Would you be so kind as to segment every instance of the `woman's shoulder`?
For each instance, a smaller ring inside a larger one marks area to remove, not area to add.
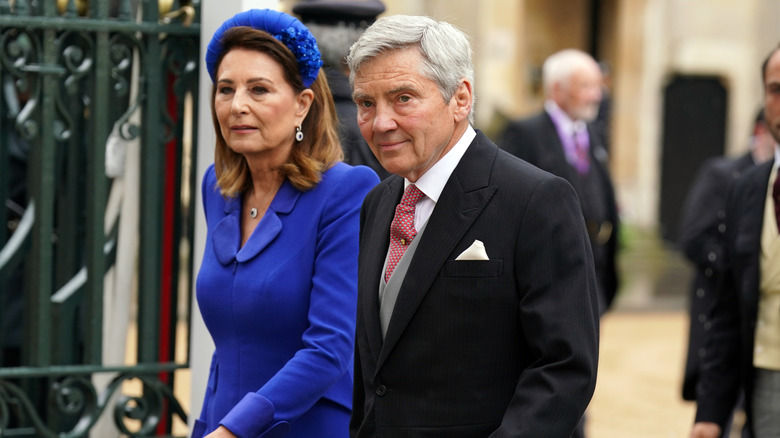
[[[215,164],[213,163],[208,166],[203,175],[202,181],[204,185],[208,184],[210,186],[214,186],[216,183],[216,179]]]
[[[376,185],[379,181],[377,174],[369,167],[361,165],[353,166],[342,162],[338,162],[323,173],[322,183],[329,184],[347,185],[351,187],[366,187],[369,189]]]
[[[203,175],[202,180],[202,184],[201,188],[204,199],[207,197],[212,197],[215,195],[221,195],[219,187],[217,183],[217,178],[213,162],[206,170]]]

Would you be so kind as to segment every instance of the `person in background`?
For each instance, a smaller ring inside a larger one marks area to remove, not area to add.
[[[780,148],[775,143],[773,159],[747,170],[733,185],[728,194],[725,212],[725,230],[722,274],[712,308],[710,329],[706,332],[705,351],[696,392],[697,410],[690,438],[717,438],[728,432],[726,427],[740,394],[744,392],[746,427],[753,438],[775,438],[780,436],[780,324],[780,217],[780,179],[777,175],[780,158]],[[768,55],[762,66],[765,119],[775,142],[780,141],[780,45]]]
[[[208,235],[196,286],[197,302],[215,346],[203,407],[192,437],[347,437],[351,407],[353,350],[354,344],[359,209],[364,196],[379,180],[370,168],[342,164],[335,111],[314,38],[296,18],[278,11],[253,9],[231,17],[216,31],[207,48],[205,61],[213,83],[212,112],[216,137],[215,161],[203,177],[202,192]]]
[[[711,324],[708,313],[713,303],[717,285],[720,280],[723,267],[724,244],[723,239],[726,231],[725,216],[726,197],[730,187],[746,170],[773,158],[775,141],[766,123],[762,108],[754,120],[753,131],[749,141],[749,151],[738,157],[714,157],[702,163],[687,194],[682,213],[680,227],[679,247],[689,261],[694,265],[695,273],[689,294],[689,314],[690,324],[687,355],[682,390],[683,400],[696,401],[696,391],[702,359],[705,355],[704,344],[705,335]]]
[[[356,121],[357,109],[352,99],[352,91],[348,80],[349,74],[346,59],[350,48],[368,26],[374,22],[379,15],[385,11],[385,5],[379,0],[302,0],[295,4],[292,10],[309,29],[316,39],[322,56],[323,65],[335,103],[340,125],[339,135],[345,156],[344,161],[353,165],[365,165],[372,168],[382,180],[390,175],[380,164],[361,135]]]
[[[471,125],[474,96],[472,53],[467,36],[450,24],[419,16],[387,16],[379,18],[352,47],[348,60],[361,133],[384,168],[393,174],[368,193],[361,212],[354,392],[351,437],[440,438],[530,437],[569,438],[594,393],[598,359],[598,297],[590,247],[576,194],[567,182],[504,152]]]
[[[598,64],[589,54],[573,49],[567,49],[549,56],[544,63],[542,72],[545,97],[544,110],[528,118],[510,122],[500,136],[497,144],[507,151],[544,170],[566,179],[574,188],[578,195],[589,234],[597,277],[600,301],[600,312],[604,313],[611,305],[618,291],[617,258],[619,225],[618,210],[608,166],[608,156],[603,142],[602,131],[592,123],[596,118],[602,98],[602,74]]]

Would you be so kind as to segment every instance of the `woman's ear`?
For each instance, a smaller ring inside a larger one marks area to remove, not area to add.
[[[312,104],[314,98],[314,94],[312,90],[307,88],[297,95],[297,102],[298,108],[295,115],[299,116],[303,120],[306,116]]]

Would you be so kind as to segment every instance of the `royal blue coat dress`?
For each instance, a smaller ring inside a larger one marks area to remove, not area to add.
[[[304,193],[285,180],[265,214],[244,246],[240,244],[241,198],[223,198],[219,192],[213,164],[203,178],[202,191],[208,231],[205,250],[196,285],[198,306],[215,345],[202,412],[194,427],[192,436],[199,438],[224,425],[240,438],[271,437],[347,437],[351,407],[353,372],[353,350],[356,310],[357,258],[360,208],[365,194],[380,180],[370,168],[339,163],[323,173],[321,182]]]

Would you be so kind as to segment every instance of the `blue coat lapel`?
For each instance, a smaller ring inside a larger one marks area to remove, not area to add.
[[[243,262],[251,259],[257,255],[272,242],[281,231],[283,224],[280,216],[290,213],[301,194],[289,181],[285,180],[274,198],[265,214],[244,246],[240,247],[240,231],[241,197],[227,199],[224,206],[225,216],[215,227],[212,236],[213,245],[218,259],[224,266],[234,261]]]

